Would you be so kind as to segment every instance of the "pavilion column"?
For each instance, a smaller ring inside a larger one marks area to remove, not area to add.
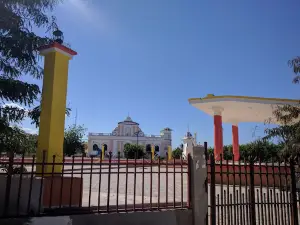
[[[223,155],[223,137],[222,118],[222,113],[223,109],[219,107],[213,107],[214,113],[214,150],[215,160],[220,161],[221,159],[221,155]]]
[[[240,157],[239,146],[239,142],[238,127],[237,123],[232,125],[232,143],[233,149],[234,161],[238,161]]]

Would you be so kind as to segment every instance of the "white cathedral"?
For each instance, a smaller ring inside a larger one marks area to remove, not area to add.
[[[199,145],[197,142],[197,136],[195,132],[194,136],[193,138],[192,134],[188,131],[182,140],[183,140],[183,156],[186,157],[187,157],[188,154],[192,152],[194,146]]]
[[[133,121],[129,116],[123,121],[119,122],[117,127],[110,133],[88,133],[88,153],[90,156],[93,155],[95,156],[100,154],[103,145],[106,153],[112,152],[113,157],[116,157],[119,151],[123,157],[124,146],[126,143],[144,145],[147,152],[151,151],[151,145],[154,145],[156,154],[163,156],[167,154],[168,146],[172,146],[172,130],[169,128],[165,128],[160,131],[160,135],[146,135],[140,128],[138,123]]]

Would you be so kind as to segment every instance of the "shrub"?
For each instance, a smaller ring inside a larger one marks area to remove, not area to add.
[[[133,159],[137,158],[138,159],[142,158],[145,154],[144,150],[144,146],[140,145],[131,144],[128,144],[124,145],[124,153],[125,157],[129,159]]]

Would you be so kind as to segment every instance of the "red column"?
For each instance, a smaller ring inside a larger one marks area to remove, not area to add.
[[[233,151],[234,157],[234,161],[238,161],[240,157],[239,146],[239,141],[238,130],[238,126],[236,125],[232,125],[232,141]]]
[[[215,160],[221,160],[221,154],[223,154],[223,137],[222,120],[222,116],[220,115],[214,115],[214,148]]]

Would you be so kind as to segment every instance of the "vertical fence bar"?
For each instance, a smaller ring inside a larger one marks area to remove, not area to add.
[[[71,179],[70,183],[71,183],[70,189],[69,202],[69,207],[73,206],[72,205],[72,201],[73,187],[73,183],[74,169],[74,165],[75,157],[73,154],[72,158],[71,173]]]
[[[133,202],[134,200],[133,205],[133,209],[135,212],[136,208],[136,178],[137,162],[137,155],[135,152],[134,167],[134,194],[133,199],[134,197]]]
[[[88,200],[89,198],[88,203],[88,207],[90,210],[91,204],[91,194],[92,182],[93,166],[93,162],[94,156],[91,156],[90,168],[90,172],[89,187],[89,191]]]
[[[82,153],[81,160],[81,171],[80,176],[81,180],[80,178],[81,183],[80,188],[80,196],[79,203],[79,207],[82,207],[82,199],[83,195],[82,197],[83,192],[82,194],[83,190],[83,174],[84,160],[84,156]]]
[[[237,215],[236,210],[237,205],[236,198],[236,189],[235,178],[236,174],[235,170],[236,172],[235,164],[234,155],[232,155],[232,172],[233,176],[232,174],[233,178],[233,205],[234,203],[233,208],[233,217],[234,215],[233,221],[234,223],[232,224],[236,225],[237,224],[236,215]]]
[[[216,200],[215,193],[216,195],[215,188],[215,159],[214,154],[211,154],[210,159],[210,178],[211,176],[210,183],[211,181],[210,190],[210,197],[211,215],[210,217],[211,225],[216,225]]]
[[[166,197],[165,195],[166,199],[166,208],[168,208],[168,156],[167,154],[166,161]]]
[[[233,216],[233,211],[232,207],[233,209],[232,195],[230,192],[230,202],[229,203],[230,205],[229,210],[230,208],[230,213],[229,218],[230,216],[230,221],[233,222],[234,221]]]
[[[158,161],[158,210],[160,210],[160,193],[161,185],[160,187],[161,172],[161,159],[159,156]]]
[[[221,215],[220,214],[220,196],[221,195],[217,194],[217,211],[218,219],[217,218],[218,223],[217,221],[218,225],[220,224],[220,216],[223,216]]]
[[[256,220],[255,203],[255,195],[254,178],[254,163],[252,159],[250,162],[250,202],[251,206],[250,208],[250,212],[251,220],[250,218],[251,224],[251,225],[255,225],[256,224]]]
[[[223,218],[224,214],[223,210],[224,204],[223,186],[223,162],[222,158],[223,156],[221,153],[220,168],[220,184],[221,182],[220,186],[221,202],[221,224],[223,225]],[[225,220],[226,222],[226,219]]]
[[[260,190],[259,188],[260,195],[260,199],[259,203],[260,201],[259,212],[259,218],[261,218],[262,225],[264,225],[264,221],[263,214],[264,216],[263,209],[263,203],[262,199],[264,198],[262,198],[263,194],[262,181],[262,170],[261,159],[261,155],[259,158],[259,169],[260,185]]]
[[[276,190],[275,183],[276,179],[275,178],[274,163],[274,160],[273,157],[271,163],[273,164],[271,165],[272,171],[273,188],[273,195],[274,203],[272,200],[272,211],[274,211],[274,215],[275,223],[277,225],[278,223],[277,224],[277,219],[278,215],[276,211],[277,206],[276,197]]]
[[[192,195],[192,183],[191,179],[192,181],[191,172],[191,167],[192,165],[191,156],[192,155],[188,154],[188,166],[187,164],[188,172],[188,177],[187,175],[188,181],[187,196],[187,207],[190,208],[192,207],[191,203]]]
[[[292,159],[290,160],[290,164],[291,182],[291,200],[292,208],[291,213],[293,224],[294,225],[298,225],[298,216],[297,203],[297,199],[296,180],[295,167],[294,160]]]
[[[183,208],[183,158],[181,154],[180,161],[180,169],[181,173],[180,171],[181,181],[181,208]]]
[[[267,225],[269,222],[267,214],[267,206],[266,197],[266,193],[263,193],[264,201],[265,205],[264,203],[264,208],[265,216],[264,214],[265,224]]]
[[[31,168],[30,179],[30,183],[29,192],[27,206],[27,214],[29,214],[30,210],[31,200],[32,190],[32,186],[34,171],[35,159],[35,155],[33,155],[32,158]]]
[[[173,157],[173,208],[177,207],[176,206],[176,168],[175,161],[175,157]]]
[[[63,188],[64,178],[63,180],[64,176],[65,160],[65,155],[63,155],[62,164],[61,178],[60,193],[59,204],[59,208],[63,207],[62,206],[62,202]]]
[[[208,167],[208,153],[207,142],[204,142],[204,149],[205,165],[207,169]],[[209,174],[208,170],[207,170],[205,182],[205,191],[208,195],[208,180],[209,180],[208,176]],[[207,210],[205,218],[205,221],[206,225],[208,225],[208,210]]]
[[[128,154],[126,154],[126,166],[125,181],[125,211],[127,211],[127,200],[128,186]]]
[[[120,173],[120,152],[118,152],[118,158],[117,173],[117,189],[116,204],[116,210],[118,213],[119,209],[119,179],[120,175],[119,177]]]
[[[11,187],[11,182],[13,170],[14,155],[13,152],[9,152],[9,162],[7,174],[6,185],[5,194],[4,211],[4,216],[6,216],[9,208],[10,195]]]
[[[245,183],[245,213],[244,218],[245,216],[245,221],[247,221],[247,223],[252,219],[250,218],[249,217],[249,204],[248,199],[249,201],[248,196],[248,177],[249,173],[247,172],[248,168],[248,165],[245,159],[244,160],[244,167]]]
[[[152,202],[153,192],[152,194],[153,190],[153,183],[152,185],[153,177],[153,160],[151,156],[150,163],[150,205],[151,211],[153,207]]]
[[[111,166],[112,152],[109,152],[109,161],[108,176],[108,184],[107,199],[107,204],[106,211],[109,212],[110,210],[110,194],[111,178]]]
[[[258,208],[257,212],[258,210],[258,224],[262,224],[261,221],[261,214],[259,206],[260,206],[261,202],[259,199],[259,191],[260,190],[256,189],[257,203],[259,204],[257,210]]]
[[[144,166],[145,159],[144,161],[144,156],[143,154],[142,161],[142,210],[144,210],[144,177],[145,175],[144,176],[145,168],[145,164]]]
[[[100,211],[101,207],[101,190],[102,174],[102,154],[100,154],[99,159],[100,157],[99,162],[99,176],[98,183],[99,181],[98,186],[98,212]]]
[[[278,160],[278,164],[277,166],[279,173],[279,190],[280,196],[279,200],[280,202],[280,206],[278,207],[280,211],[281,215],[281,217],[280,224],[284,224],[284,214],[283,216],[284,212],[284,206],[285,208],[282,195],[282,176],[283,174],[281,172],[281,166],[279,161]]]
[[[239,174],[239,195],[240,203],[239,201],[240,205],[240,213],[239,218],[240,216],[240,220],[239,224],[240,223],[243,225],[243,219],[242,221],[243,213],[242,197],[242,175],[241,168],[242,170],[241,164],[241,160],[240,158],[238,162]]]
[[[269,202],[271,214],[271,224],[274,225],[274,216],[273,213],[274,215],[273,208],[273,197],[272,193],[273,193],[271,188],[270,193],[270,202]]]
[[[286,212],[287,218],[285,219],[289,220],[290,216],[290,206],[288,188],[289,190],[290,184],[288,178],[290,176],[291,177],[290,171],[288,175],[288,170],[289,170],[291,169],[289,168],[287,164],[287,160],[284,161],[285,173],[285,177],[286,183],[285,190],[286,206],[286,210],[287,214]],[[288,221],[288,225],[289,223],[291,221]]]
[[[242,212],[243,218],[242,225],[246,225],[246,221],[249,221],[245,219],[248,217],[247,216],[246,211],[246,207],[248,206],[245,206],[246,202],[245,198],[245,194],[247,191],[246,189],[245,193],[242,193],[242,201],[243,209],[242,207],[243,211],[243,214]]]
[[[42,164],[41,180],[39,195],[38,213],[39,215],[41,211],[42,199],[43,189],[44,173],[45,162],[46,156],[46,152],[45,150],[43,151]]]
[[[52,201],[53,187],[54,171],[55,164],[55,160],[56,156],[54,155],[53,154],[52,162],[51,177],[50,193],[49,206],[50,209],[52,206]]]
[[[227,193],[227,211],[228,217],[227,215],[228,219],[227,217],[228,223],[228,225],[231,225],[232,223],[230,215],[230,198],[229,183],[230,179],[229,174],[230,174],[229,169],[229,162],[227,157],[226,162],[226,167],[227,171],[226,175],[227,181],[226,189]]]
[[[266,163],[266,173],[267,189],[267,200],[266,202],[267,208],[268,224],[271,224],[271,222],[273,218],[271,217],[270,202],[270,196],[269,181],[269,170],[268,163]]]
[[[21,168],[19,182],[18,190],[17,205],[17,215],[19,215],[19,208],[20,204],[21,192],[23,177],[24,163],[24,159],[25,151],[23,151],[22,156],[21,165],[20,170]]]

